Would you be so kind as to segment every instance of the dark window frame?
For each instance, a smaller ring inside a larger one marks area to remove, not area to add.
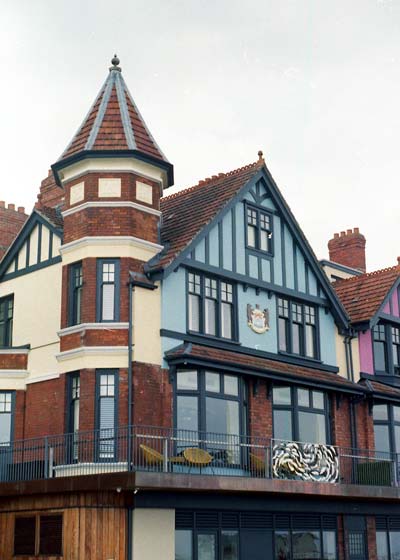
[[[377,375],[388,375],[395,376],[400,375],[400,340],[398,337],[397,333],[400,329],[399,325],[388,322],[378,322],[371,330],[374,370]],[[386,366],[386,370],[383,370],[377,367],[377,352],[376,345],[378,344],[382,344],[384,349],[385,362]],[[396,351],[398,364],[395,363],[394,355],[394,351]]]
[[[197,412],[198,416],[197,423],[197,431],[201,434],[206,434],[206,398],[208,397],[238,402],[239,418],[239,426],[240,436],[245,436],[247,433],[248,419],[247,393],[248,389],[245,379],[241,376],[230,372],[226,372],[212,368],[204,368],[192,367],[188,366],[184,368],[179,368],[174,372],[173,379],[173,418],[174,428],[178,429],[177,421],[178,405],[178,400],[179,396],[192,396],[197,398]],[[178,389],[178,372],[181,371],[197,371],[197,389]],[[220,374],[220,392],[215,392],[206,390],[206,372]],[[231,395],[224,392],[224,375],[236,377],[238,381],[238,396]]]
[[[13,339],[13,332],[14,310],[14,294],[10,294],[1,298],[0,299],[0,307],[4,305],[6,309],[4,310],[5,316],[4,321],[1,322],[5,324],[4,333],[4,339],[0,341],[0,347],[8,348],[12,347]],[[12,313],[11,317],[8,316],[9,310],[9,304],[11,301],[11,305]]]
[[[82,320],[82,303],[83,281],[83,268],[82,261],[80,261],[70,265],[69,270],[69,295],[68,318],[68,325],[71,326],[81,324]],[[81,281],[77,283],[77,277]],[[80,269],[80,273],[76,274]]]
[[[248,201],[245,201],[244,206],[244,216],[245,238],[245,246],[247,250],[266,256],[272,257],[274,254],[274,248],[273,235],[274,231],[273,218],[273,213],[262,206],[254,204]],[[248,228],[251,227],[255,227],[255,246],[249,244],[249,239]],[[266,250],[261,248],[262,243],[261,238],[261,231],[267,231],[267,239],[268,247]],[[262,220],[263,216],[267,218],[269,223],[269,228],[263,227]],[[255,218],[255,223],[251,223],[250,216],[251,212]]]
[[[238,342],[238,321],[237,286],[233,281],[217,276],[199,271],[188,269],[186,273],[186,324],[187,332],[193,334],[220,340]],[[205,325],[206,303],[207,299],[213,299],[216,303],[215,328],[215,334],[206,333]],[[190,329],[190,307],[189,300],[192,295],[199,298],[199,330]],[[231,338],[222,336],[222,308],[224,303],[228,303],[231,307]],[[206,296],[206,281],[216,282],[216,298]],[[232,302],[223,299],[223,284],[232,288],[231,294]],[[191,276],[193,276],[196,286],[199,286],[199,292],[190,290]],[[195,278],[199,278],[199,283],[198,285]]]
[[[275,439],[274,410],[285,410],[290,412],[291,416],[291,428],[293,437],[292,441],[300,441],[299,434],[299,412],[304,412],[316,414],[325,417],[325,421],[326,445],[333,445],[333,434],[331,428],[331,400],[328,393],[324,390],[296,385],[290,385],[279,383],[274,383],[272,389],[271,395],[272,403],[272,430],[273,436]],[[323,394],[324,402],[324,408],[308,407],[299,404],[298,393],[299,390],[306,390],[311,392],[311,399],[313,391]],[[290,388],[291,404],[275,404],[273,400],[273,388]]]
[[[78,460],[79,446],[79,424],[76,430],[74,412],[75,402],[78,401],[78,405],[80,408],[80,385],[81,379],[79,371],[67,374],[66,401],[66,433],[69,434],[67,442],[68,444],[67,448],[69,460],[72,462]]]
[[[276,297],[277,315],[278,351],[281,354],[286,354],[312,360],[320,360],[320,336],[319,313],[319,306],[286,297]],[[313,327],[313,340],[314,356],[307,355],[307,327]],[[293,325],[299,325],[299,353],[293,351],[294,341],[294,330]],[[280,334],[281,330],[280,325],[283,320],[285,327],[286,349],[281,349],[282,340]],[[301,317],[301,321],[293,319],[294,315],[299,315],[298,309],[300,309]],[[313,316],[314,322],[310,321]],[[287,307],[283,304],[287,303]],[[285,310],[285,315],[283,309]]]
[[[97,259],[96,268],[96,318],[97,322],[106,323],[118,322],[120,319],[120,259],[116,258],[103,258]],[[103,307],[102,303],[103,287],[105,285],[114,285],[114,314],[113,319],[103,319]],[[103,264],[114,264],[114,282],[103,282]]]
[[[63,551],[64,543],[64,517],[63,512],[56,511],[58,512],[38,513],[34,513],[30,514],[21,512],[15,515],[14,520],[13,557],[28,556],[41,557],[46,556],[59,557],[63,557],[64,549]],[[46,518],[49,517],[57,517],[61,518],[61,536],[59,552],[51,551],[53,552],[42,552],[41,523],[42,518]],[[34,520],[34,549],[31,554],[27,552],[21,553],[17,552],[15,539],[16,535],[16,519],[29,519]]]
[[[95,388],[95,424],[98,437],[98,442],[96,446],[96,460],[101,462],[107,460],[107,457],[102,457],[101,448],[101,444],[102,440],[101,435],[100,420],[101,422],[100,413],[101,409],[100,404],[101,398],[106,397],[101,395],[101,375],[114,375],[114,427],[109,429],[114,430],[114,438],[104,438],[107,439],[113,439],[114,443],[114,447],[113,456],[109,458],[112,461],[117,460],[118,440],[119,403],[119,369],[113,368],[102,368],[96,369]]]
[[[0,394],[10,394],[11,396],[11,409],[10,413],[11,417],[10,428],[10,443],[12,443],[14,439],[14,431],[15,413],[15,409],[16,391],[14,390],[0,390]],[[1,415],[7,413],[8,415],[8,412],[4,412],[0,411],[0,421],[1,419]],[[7,446],[4,444],[0,444],[0,449],[4,448]]]
[[[391,454],[400,453],[400,449],[398,450],[396,449],[395,426],[398,426],[400,429],[400,419],[395,421],[394,409],[395,405],[400,410],[400,406],[387,402],[377,402],[374,404],[379,406],[383,405],[387,407],[387,419],[375,419],[373,416],[373,426],[388,426],[389,448],[389,453]],[[375,434],[374,437],[374,443],[375,451],[377,452],[386,453],[382,450],[375,447]]]

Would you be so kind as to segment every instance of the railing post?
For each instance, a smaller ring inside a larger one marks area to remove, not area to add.
[[[168,438],[164,438],[163,441],[163,472],[168,472]]]
[[[48,436],[45,436],[45,448],[44,446],[45,455],[44,474],[45,478],[48,478],[49,472],[49,453],[48,440]]]

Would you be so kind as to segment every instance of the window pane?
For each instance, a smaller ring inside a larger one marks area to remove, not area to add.
[[[232,339],[232,305],[229,303],[221,302],[221,336],[225,338]]]
[[[291,388],[289,387],[273,387],[273,402],[274,404],[283,405],[290,405],[291,403]]]
[[[228,395],[232,395],[237,396],[238,394],[238,378],[235,376],[225,375],[224,378],[224,393]]]
[[[378,425],[374,425],[375,449],[378,452],[390,452],[389,429],[387,425]]]
[[[293,441],[292,428],[292,418],[291,411],[285,410],[274,410],[273,414],[273,418],[274,426],[273,424],[274,432],[274,438],[282,440]]]
[[[32,516],[30,517],[15,517],[14,536],[14,555],[35,555],[35,544],[36,522],[36,518]]]
[[[198,386],[198,375],[196,370],[179,370],[177,373],[177,388],[185,390],[197,390]]]
[[[11,438],[11,413],[3,413],[1,414],[0,415],[0,445],[6,443],[10,442]]]
[[[309,408],[310,406],[310,400],[309,398],[310,394],[308,390],[306,389],[298,389],[297,393],[298,395],[298,405],[300,406]]]
[[[301,334],[301,327],[298,323],[293,323],[292,326],[292,352],[295,354],[300,354],[301,342],[300,338]]]
[[[395,422],[400,422],[400,407],[398,406],[393,406],[393,417]]]
[[[216,392],[220,392],[220,374],[211,372],[206,372],[206,391]]]
[[[324,393],[317,391],[312,391],[313,408],[315,408],[323,410],[324,408]]]
[[[316,443],[326,444],[326,428],[325,415],[308,412],[299,412],[298,416],[299,418],[299,440],[303,442]]]
[[[192,560],[192,530],[175,530],[175,560]]]
[[[198,397],[194,396],[177,396],[177,430],[189,430],[198,431]]]
[[[268,236],[268,232],[264,230],[260,230],[260,249],[264,251],[268,251],[269,250],[269,246],[268,240],[269,242]]]
[[[293,549],[293,560],[302,560],[306,559],[309,560],[313,559],[320,560],[320,551],[321,547],[320,538],[320,531],[293,531],[292,535]]]
[[[386,346],[385,342],[375,341],[374,344],[374,351],[375,367],[377,370],[386,372],[387,370],[386,355]]]
[[[275,531],[275,560],[290,560],[290,537],[288,532],[284,531]]]
[[[305,328],[306,328],[306,356],[310,357],[314,357],[316,356],[315,345],[315,328],[313,325],[309,325],[307,324]]]
[[[251,247],[255,247],[256,245],[256,229],[254,226],[248,225],[247,230],[247,238],[248,246]]]
[[[336,560],[337,556],[336,549],[336,535],[335,531],[323,531],[323,560]]]
[[[222,560],[239,560],[239,546],[238,531],[222,531],[221,535],[222,545]]]
[[[105,284],[102,288],[102,320],[114,320],[114,300],[115,286],[112,284]]]
[[[279,331],[279,350],[285,352],[289,351],[288,350],[288,326],[287,328],[288,323],[287,319],[280,317],[279,318],[279,323],[278,321]]]
[[[206,397],[206,428],[207,432],[212,432],[231,435],[239,435],[239,403],[236,401],[231,401],[218,398]]]
[[[388,545],[387,539],[387,535],[386,531],[377,531],[376,534],[377,556],[377,560],[389,560]]]
[[[189,330],[198,332],[200,329],[200,300],[199,295],[189,294],[189,314],[188,312],[189,318]]]
[[[373,419],[376,420],[387,420],[388,418],[388,409],[387,405],[374,405],[373,408]]]
[[[198,550],[197,548],[198,556],[198,560],[216,560],[216,536],[213,534],[198,534]]]
[[[205,302],[205,334],[216,335],[216,300],[206,299]]]
[[[390,531],[389,534],[390,545],[390,549],[391,555],[390,553],[391,560],[398,560],[400,557],[400,532],[396,531]]]
[[[395,448],[393,451],[396,453],[400,453],[400,426],[398,425],[394,425],[394,440]]]

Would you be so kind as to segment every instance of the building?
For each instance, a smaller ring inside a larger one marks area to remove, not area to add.
[[[167,190],[173,183],[173,168],[151,135],[123,79],[116,56],[106,80],[80,128],[42,184],[37,205],[0,263],[0,557],[5,560],[22,556],[32,558],[168,560],[349,559],[378,559],[376,542],[389,537],[394,555],[400,516],[395,449],[375,449],[373,413],[377,396],[370,379],[360,374],[356,329],[352,312],[339,287],[367,276],[350,263],[329,264],[335,270],[359,275],[331,285],[260,154],[254,163],[205,179],[193,187],[169,196]]]

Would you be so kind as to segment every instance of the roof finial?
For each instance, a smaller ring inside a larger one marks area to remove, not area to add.
[[[258,152],[258,162],[260,163],[264,163],[263,152],[264,151],[260,150]]]
[[[110,71],[116,70],[117,71],[121,72],[121,68],[119,66],[120,60],[116,54],[114,54],[114,56],[111,61],[111,62],[113,66],[111,68],[110,66]]]

